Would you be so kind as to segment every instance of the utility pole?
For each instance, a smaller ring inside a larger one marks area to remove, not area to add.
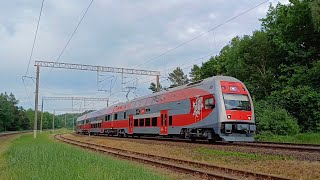
[[[55,116],[55,109],[53,115],[53,119],[52,124],[53,122],[52,126],[52,130],[54,130],[54,126]]]
[[[75,124],[74,121],[74,116],[73,119],[73,131],[75,131],[74,124]]]
[[[67,112],[65,115],[65,129],[66,127],[66,120]]]
[[[43,105],[44,107],[43,102],[44,104],[43,99],[42,97],[42,101],[41,112],[41,116],[40,129],[40,133],[42,133],[43,121]]]
[[[34,122],[34,128],[33,137],[36,138],[37,134],[37,123],[38,107],[38,102],[39,86],[39,79],[40,67],[41,66],[37,65],[36,74],[36,85],[35,100],[35,107]]]
[[[156,88],[157,92],[160,92],[160,88],[159,75],[156,75]]]

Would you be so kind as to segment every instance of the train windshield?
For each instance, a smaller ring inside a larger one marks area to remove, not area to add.
[[[250,111],[251,109],[249,100],[248,96],[240,94],[223,94],[224,98],[224,101],[226,110],[241,110]]]

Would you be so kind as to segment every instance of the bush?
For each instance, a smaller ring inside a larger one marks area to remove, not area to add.
[[[304,132],[320,132],[320,94],[319,90],[314,89],[308,86],[289,87],[289,86],[280,90],[273,92],[271,96],[268,98],[270,102],[273,102],[282,107],[286,109],[290,114],[298,119],[298,123],[303,133]]]
[[[278,135],[294,135],[298,133],[299,131],[299,127],[296,119],[292,116],[284,109],[276,106],[272,106],[271,104],[266,101],[259,101],[255,103],[255,115],[258,133],[265,133],[269,134],[270,133]]]
[[[264,132],[262,133],[261,133],[256,136],[255,135],[255,140],[262,141],[278,142],[295,143],[316,144],[320,144],[320,133],[308,133],[298,134],[291,136],[287,136],[275,135],[270,132]]]

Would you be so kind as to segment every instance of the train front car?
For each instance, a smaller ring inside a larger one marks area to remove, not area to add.
[[[240,81],[234,78],[230,77],[221,76],[217,76],[215,79],[216,88],[215,89],[216,99],[218,107],[218,126],[215,127],[215,132],[218,132],[219,136],[222,140],[230,142],[237,141],[254,141],[254,134],[256,130],[254,114],[254,110],[252,100],[248,91],[244,84]]]

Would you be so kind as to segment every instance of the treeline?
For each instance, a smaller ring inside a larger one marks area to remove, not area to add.
[[[213,76],[222,75],[234,77],[244,82],[253,97],[258,133],[262,134],[293,135],[299,132],[303,133],[308,132],[320,132],[320,0],[291,0],[289,4],[285,5],[279,4],[276,7],[270,6],[266,17],[261,19],[261,29],[254,31],[252,35],[236,36],[223,48],[217,56],[211,58],[200,66],[194,65],[188,78],[179,67],[169,74],[170,86],[160,88],[165,89],[196,81]],[[149,89],[156,93],[155,83],[151,83]]]
[[[19,102],[11,92],[10,94],[4,93],[0,93],[0,131],[12,131],[29,130],[33,129],[34,125],[34,110],[32,109],[25,110],[24,108],[18,105]],[[67,127],[68,128],[73,128],[73,123],[77,118],[83,114],[88,112],[87,111],[83,113],[70,113],[58,115],[54,115],[51,113],[45,111],[43,114],[43,129],[52,129],[53,125],[53,116],[55,119],[54,127],[57,128]],[[40,130],[40,122],[41,112],[39,112],[38,117],[37,125]]]
[[[211,58],[200,66],[194,65],[190,73],[191,81],[194,81],[217,75],[221,75],[232,76],[244,82],[253,97],[254,101],[257,125],[260,132],[266,132],[283,135],[291,135],[300,132],[320,132],[320,0],[291,0],[289,5],[285,5],[279,4],[275,7],[270,6],[267,14],[265,18],[261,19],[261,29],[253,32],[253,35],[238,36],[233,38],[229,44],[225,46],[217,56]]]
[[[30,129],[30,122],[26,114],[26,112],[21,106],[17,106],[19,102],[14,96],[11,92],[9,95],[6,93],[1,93],[0,96],[0,131],[8,131],[25,130]]]

